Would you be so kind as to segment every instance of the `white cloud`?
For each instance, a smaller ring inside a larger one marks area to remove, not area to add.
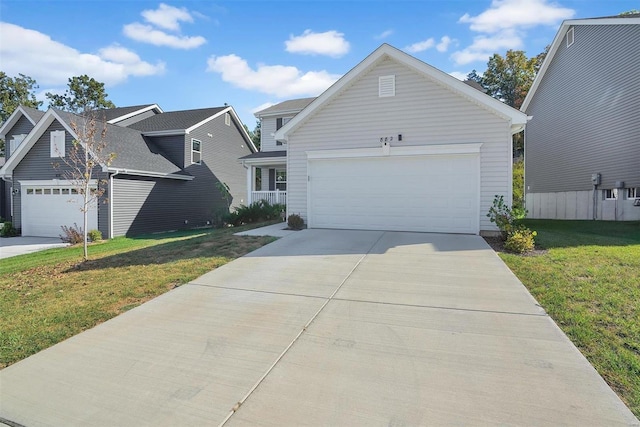
[[[128,37],[139,42],[185,50],[196,48],[206,43],[206,39],[201,36],[186,36],[181,34],[181,22],[194,23],[193,15],[199,16],[200,14],[190,12],[185,8],[178,8],[161,3],[158,9],[152,10],[145,10],[141,12],[142,17],[151,25],[135,22],[128,24],[123,27],[123,34]]]
[[[459,66],[478,61],[487,61],[492,54],[505,50],[514,49],[521,49],[523,45],[523,39],[526,35],[526,31],[538,26],[555,26],[562,20],[571,18],[576,14],[574,10],[560,6],[547,0],[492,0],[490,7],[476,16],[466,14],[461,17],[458,22],[468,24],[471,30],[480,34],[474,38],[473,43],[465,48],[453,53],[451,57]]]
[[[379,40],[385,39],[393,34],[395,32],[391,29],[388,29],[379,34],[373,37],[376,39]]]
[[[555,26],[562,20],[572,18],[576,14],[574,10],[550,3],[546,0],[493,0],[490,7],[488,9],[476,16],[463,15],[458,22],[470,24],[470,29],[477,32],[490,33],[495,33],[507,29],[526,29],[541,25],[548,25]]]
[[[503,50],[518,49],[522,47],[523,43],[521,37],[515,31],[507,30],[502,31],[502,32],[488,36],[479,36],[475,37],[473,43],[469,46],[459,51],[455,52],[451,55],[452,59],[459,65],[465,65],[477,61],[487,62],[490,57],[495,53]]]
[[[287,52],[294,53],[312,55],[324,55],[332,57],[341,57],[350,51],[350,43],[344,39],[344,34],[334,30],[321,33],[315,33],[308,29],[299,36],[290,35],[289,40],[285,42]]]
[[[441,39],[440,43],[436,44],[436,48],[438,52],[446,52],[451,44],[454,40],[447,36],[443,36]]]
[[[465,81],[467,78],[467,74],[463,73],[464,72],[453,71],[448,74],[462,81]]]
[[[163,31],[156,29],[149,25],[145,25],[140,23],[132,23],[124,26],[123,33],[128,37],[134,40],[159,46],[166,46],[179,49],[192,49],[200,46],[206,42],[205,38],[201,36],[184,36],[169,34]]]
[[[424,51],[431,48],[435,45],[435,41],[433,38],[429,38],[429,39],[415,43],[404,48],[404,50],[405,50],[411,53],[416,53]]]
[[[158,27],[173,31],[180,31],[180,22],[193,22],[193,17],[186,8],[178,8],[161,3],[158,9],[154,10],[144,10],[141,14],[146,21]]]
[[[65,85],[70,77],[86,74],[110,86],[126,81],[129,76],[146,76],[164,73],[165,64],[161,62],[154,64],[144,61],[136,53],[118,45],[113,45],[99,50],[97,54],[93,53],[83,53],[71,47],[53,40],[47,35],[34,30],[28,29],[10,23],[0,23],[0,36],[3,40],[0,44],[0,57],[2,57],[2,69],[9,75],[16,75],[22,73],[33,77],[40,85],[47,86]]]
[[[259,64],[255,70],[251,68],[245,60],[234,54],[223,56],[211,56],[207,62],[208,66],[207,71],[219,73],[224,81],[244,89],[257,91],[282,98],[293,96],[316,96],[325,90],[338,79],[339,75],[331,74],[326,71],[309,71],[305,73],[292,66]]]

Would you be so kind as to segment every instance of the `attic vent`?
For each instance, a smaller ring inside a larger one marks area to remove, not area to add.
[[[390,97],[395,96],[395,75],[391,75],[387,76],[379,76],[379,97]]]
[[[231,121],[231,117],[229,113],[227,113],[229,112],[225,113],[225,125],[230,126]]]
[[[567,47],[570,47],[574,42],[574,29],[573,27],[568,30],[566,38],[567,40]]]

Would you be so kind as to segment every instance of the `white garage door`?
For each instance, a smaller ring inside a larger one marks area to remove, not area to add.
[[[309,226],[313,228],[328,228],[431,232],[464,233],[478,234],[479,229],[479,159],[477,154],[451,155],[428,155],[309,160]]]
[[[41,184],[27,184],[21,183],[21,210],[22,216],[21,223],[23,236],[59,237],[62,233],[61,226],[73,226],[77,224],[79,228],[83,228],[83,214],[80,208],[82,204],[82,198],[72,186],[45,185]],[[97,229],[97,210],[93,208],[89,212],[88,230]]]

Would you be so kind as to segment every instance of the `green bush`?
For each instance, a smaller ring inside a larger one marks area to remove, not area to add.
[[[18,231],[13,225],[11,222],[4,222],[2,228],[0,228],[0,236],[5,237],[13,237],[18,235]]]
[[[519,227],[512,232],[507,238],[505,242],[505,249],[512,252],[521,254],[527,252],[531,251],[535,248],[535,243],[534,239],[537,233],[525,227]]]
[[[286,208],[283,204],[276,204],[272,205],[264,200],[260,200],[250,204],[251,205],[241,205],[228,215],[225,222],[233,226],[239,226],[239,225],[265,221],[279,219]]]
[[[102,240],[102,235],[101,231],[97,230],[98,229],[88,230],[88,237],[90,241],[94,242]]]
[[[492,207],[489,209],[489,213],[486,215],[493,224],[494,222],[500,231],[501,231],[503,239],[506,239],[513,230],[515,220],[513,211],[504,201],[504,196],[500,195],[501,196],[496,195],[493,201]]]
[[[304,221],[300,215],[296,214],[292,214],[288,216],[287,224],[290,229],[296,230],[300,230],[302,229],[304,225]]]

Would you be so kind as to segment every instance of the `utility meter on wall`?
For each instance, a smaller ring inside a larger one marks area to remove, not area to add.
[[[593,185],[600,185],[601,177],[602,176],[598,173],[594,173],[596,174],[592,174],[591,179]]]

